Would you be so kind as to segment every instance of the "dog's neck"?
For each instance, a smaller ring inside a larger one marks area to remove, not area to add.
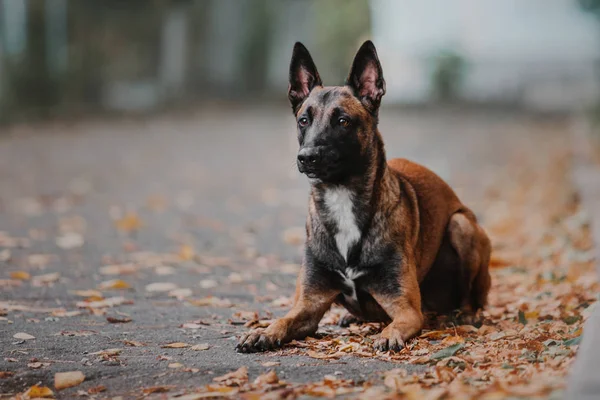
[[[391,192],[396,192],[397,186],[394,181],[387,165],[385,151],[382,139],[379,132],[375,132],[370,150],[365,158],[367,165],[363,174],[350,177],[339,183],[313,183],[311,191],[312,201],[316,212],[322,221],[332,230],[338,249],[346,260],[350,248],[360,240],[364,233],[368,230],[375,212],[380,209],[380,205]]]

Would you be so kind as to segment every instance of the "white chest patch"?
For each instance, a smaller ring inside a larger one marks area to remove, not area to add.
[[[324,196],[325,204],[333,221],[335,221],[338,230],[335,236],[336,243],[338,250],[345,260],[347,260],[348,252],[352,245],[358,242],[360,238],[360,232],[357,225],[353,211],[353,203],[352,201],[353,193],[349,190],[345,188],[335,188],[326,190]]]

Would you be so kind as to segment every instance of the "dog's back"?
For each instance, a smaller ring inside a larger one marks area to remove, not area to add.
[[[413,190],[407,191],[406,195],[414,197],[413,201],[417,202],[419,213],[419,221],[415,221],[418,227],[418,242],[415,248],[420,250],[418,255],[418,277],[421,282],[433,264],[451,216],[455,213],[466,209],[448,184],[432,171],[421,165],[402,158],[388,160],[388,165],[395,174],[406,181]]]

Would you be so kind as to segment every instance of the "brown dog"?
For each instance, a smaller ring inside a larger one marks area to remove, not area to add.
[[[288,93],[297,121],[300,148],[297,161],[300,172],[308,176],[312,185],[306,229],[307,237],[303,267],[298,278],[293,306],[286,316],[277,320],[266,329],[253,331],[240,340],[237,349],[242,352],[262,351],[278,347],[287,342],[314,334],[322,317],[334,302],[342,304],[359,320],[390,322],[374,345],[380,350],[400,350],[407,340],[419,333],[424,323],[422,309],[445,313],[458,308],[471,313],[485,306],[491,282],[489,272],[490,242],[473,213],[461,203],[451,188],[438,176],[424,167],[404,159],[386,160],[383,141],[377,127],[380,101],[385,92],[385,81],[374,45],[368,40],[362,45],[355,58],[345,86],[324,88],[309,51],[300,43],[296,43],[291,61]]]

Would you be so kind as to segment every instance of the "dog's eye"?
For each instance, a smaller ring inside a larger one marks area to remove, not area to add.
[[[339,125],[343,127],[348,127],[350,124],[349,120],[345,118],[340,118],[338,121]]]
[[[304,127],[308,125],[308,118],[304,117],[303,117],[298,120],[298,124],[300,127]]]

